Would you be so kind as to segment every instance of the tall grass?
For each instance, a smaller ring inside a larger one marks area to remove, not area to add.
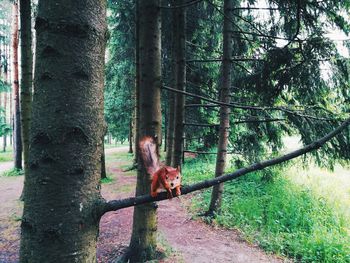
[[[253,173],[231,182],[225,184],[222,209],[220,214],[214,219],[214,223],[229,228],[235,228],[240,230],[248,241],[255,242],[266,250],[287,256],[302,262],[350,262],[350,218],[339,206],[335,206],[332,200],[320,195],[309,184],[309,187],[295,182],[280,168],[275,168],[271,170]],[[185,184],[212,177],[214,168],[212,164],[193,161],[184,167]],[[210,189],[196,195],[192,200],[192,211],[202,213],[207,209],[210,199]],[[272,173],[272,177],[266,175]]]

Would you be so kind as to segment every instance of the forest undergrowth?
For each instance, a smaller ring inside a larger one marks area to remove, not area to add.
[[[343,174],[330,173],[322,177],[322,184],[320,184],[320,176],[317,169],[304,171],[300,162],[293,162],[286,166],[256,172],[225,184],[221,213],[216,215],[215,219],[203,218],[207,221],[220,226],[239,230],[247,241],[257,244],[265,250],[289,257],[299,262],[350,262],[350,216],[348,212],[348,203],[350,192],[350,186],[341,188],[332,188],[336,182],[341,182]],[[183,170],[185,184],[213,177],[214,162],[200,158],[187,161]],[[210,201],[211,189],[195,194],[190,207],[191,212],[196,215],[205,213]],[[338,198],[334,198],[335,189],[337,193]]]

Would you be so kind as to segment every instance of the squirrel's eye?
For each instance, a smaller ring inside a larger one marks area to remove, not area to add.
[[[179,179],[179,176],[177,176],[176,179]]]

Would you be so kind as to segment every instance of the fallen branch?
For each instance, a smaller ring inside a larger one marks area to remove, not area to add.
[[[224,175],[211,179],[200,182],[189,186],[185,186],[181,188],[182,195],[213,186],[227,181],[236,179],[244,175],[255,171],[264,169],[264,168],[282,163],[300,156],[317,149],[322,146],[331,139],[343,131],[350,123],[350,118],[348,118],[337,128],[320,139],[304,147],[297,150],[276,158],[252,164],[253,165],[243,168],[239,169],[232,173]],[[102,203],[102,206],[98,204],[99,215],[101,216],[105,213],[111,211],[115,211],[120,209],[143,204],[167,199],[167,193],[163,192],[158,194],[158,196],[154,198],[149,195],[145,195],[127,198],[126,199],[114,200]],[[174,196],[175,196],[175,191],[173,192]]]

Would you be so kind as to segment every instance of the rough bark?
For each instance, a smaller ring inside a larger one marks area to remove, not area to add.
[[[185,91],[186,79],[186,24],[186,8],[176,8],[174,12],[175,12],[175,21],[174,21],[176,28],[175,45],[176,67],[176,79],[175,81],[177,90],[181,91]],[[172,165],[176,167],[181,165],[183,160],[184,136],[184,124],[185,98],[183,94],[177,92],[176,96],[175,109],[174,141],[173,148],[173,152]],[[179,6],[183,5],[186,1],[182,0],[176,2]]]
[[[29,168],[26,185],[24,208],[21,227],[20,262],[96,262],[96,244],[98,232],[99,218],[95,214],[95,205],[101,202],[100,187],[102,143],[101,139],[105,132],[103,110],[104,60],[106,33],[106,1],[84,0],[69,1],[65,0],[48,1],[39,0],[35,29],[37,33],[34,88],[32,114],[32,122],[30,134]]]
[[[232,37],[233,23],[227,19],[224,18],[223,31],[223,52],[221,89],[220,90],[220,101],[224,103],[230,103],[231,70],[231,59],[233,48],[232,41]],[[216,162],[215,177],[218,177],[224,174],[225,170],[227,153],[227,149],[230,125],[230,107],[222,105],[220,108],[220,110],[219,142],[218,142]],[[224,188],[223,182],[213,187],[210,204],[208,212],[209,215],[213,215],[220,210],[222,200],[223,186]],[[225,17],[231,17],[232,13],[233,4],[233,0],[224,0],[224,11]]]
[[[19,85],[19,80],[18,57],[18,53],[19,35],[18,37],[19,30],[18,15],[19,17],[18,8],[18,2],[14,0],[13,7],[13,13],[12,36],[12,56],[13,84],[12,82],[14,104],[13,127],[13,137],[14,143],[13,141],[14,163],[14,168],[18,169],[22,169],[22,149],[21,126],[21,118],[20,108]]]
[[[139,130],[139,139],[146,135],[158,137],[158,146],[161,133],[161,119],[160,98],[161,76],[161,30],[159,0],[150,0],[146,1],[138,0],[139,14],[139,74],[140,78],[139,87],[139,103],[140,107]],[[144,205],[135,207],[134,210],[132,235],[129,248],[129,256],[130,262],[142,262],[154,258],[156,250],[156,231],[157,227],[156,208],[155,202]],[[138,164],[138,170],[136,192],[136,196],[142,195],[150,193],[150,187],[151,177],[147,174],[139,155]]]
[[[28,172],[29,143],[29,134],[31,113],[32,91],[32,65],[33,61],[32,46],[31,21],[31,0],[20,0],[20,21],[21,59],[21,83],[20,87],[21,91],[20,105],[21,111],[21,126],[23,149],[24,171],[24,175],[26,176]]]

